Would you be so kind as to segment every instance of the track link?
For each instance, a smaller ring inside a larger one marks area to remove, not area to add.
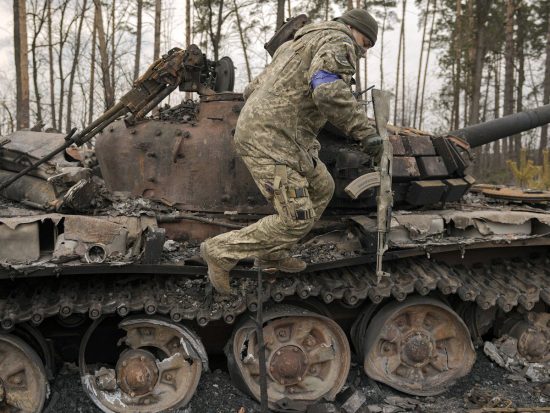
[[[388,269],[391,275],[378,283],[373,267],[369,265],[350,266],[287,277],[278,277],[266,282],[264,300],[282,301],[291,296],[302,298],[317,297],[327,304],[339,300],[348,305],[356,305],[366,299],[376,304],[389,297],[402,301],[412,294],[426,295],[435,291],[443,295],[457,294],[463,302],[475,302],[482,310],[497,306],[506,313],[519,306],[529,311],[540,301],[550,305],[549,259],[543,258],[533,260],[517,259],[503,260],[493,264],[452,266],[426,258],[411,258],[388,263]],[[162,276],[154,277],[125,275],[117,278],[104,276],[74,280],[60,279],[30,279],[1,282],[6,295],[0,297],[0,321],[3,329],[9,330],[22,321],[38,325],[47,317],[58,316],[67,317],[74,313],[87,314],[94,320],[102,315],[117,313],[121,316],[136,312],[167,314],[175,321],[196,319],[201,327],[212,321],[222,319],[231,325],[239,315],[247,310],[255,311],[257,307],[256,284],[252,278],[234,278],[231,283],[235,293],[231,298],[223,298],[214,293],[205,278],[191,278],[176,276]]]

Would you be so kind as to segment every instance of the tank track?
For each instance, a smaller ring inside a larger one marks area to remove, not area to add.
[[[389,297],[402,301],[412,294],[426,295],[432,293],[448,296],[456,293],[463,302],[474,302],[483,309],[496,306],[506,313],[518,306],[531,310],[539,300],[550,306],[549,258],[503,260],[492,264],[451,266],[422,256],[389,262],[388,269],[392,275],[377,282],[373,268],[369,265],[346,266],[286,277],[267,278],[264,288],[264,301],[272,300],[279,303],[292,295],[304,300],[315,296],[327,304],[338,300],[351,307],[368,300],[376,304]],[[255,311],[257,306],[256,270],[249,270],[250,277],[233,278],[232,283],[236,294],[229,298],[223,298],[212,292],[212,288],[203,276],[196,278],[170,275],[157,277],[127,275],[117,278],[105,276],[73,280],[49,278],[19,280],[14,287],[7,280],[9,295],[0,299],[0,320],[2,328],[10,330],[15,324],[26,322],[38,325],[47,317],[57,316],[66,317],[76,313],[87,314],[93,319],[109,314],[124,316],[132,312],[169,315],[173,321],[196,320],[201,327],[212,321],[222,319],[230,325],[246,310]]]

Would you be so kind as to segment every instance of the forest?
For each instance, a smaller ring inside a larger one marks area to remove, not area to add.
[[[12,28],[9,58],[0,61],[0,136],[22,129],[67,131],[74,127],[81,128],[114,104],[151,62],[175,46],[184,48],[195,43],[214,61],[227,54],[235,61],[237,90],[241,90],[270,60],[262,46],[288,17],[306,13],[313,21],[328,20],[353,7],[364,7],[375,16],[379,25],[378,43],[359,64],[356,76],[357,90],[372,84],[393,93],[392,119],[395,124],[442,133],[550,103],[550,0],[544,0],[276,0],[13,0],[12,16],[9,24]],[[548,126],[500,140],[475,151],[478,159],[474,173],[491,182],[510,182],[520,168],[543,164],[548,146]],[[170,96],[169,104],[176,104],[182,96]]]

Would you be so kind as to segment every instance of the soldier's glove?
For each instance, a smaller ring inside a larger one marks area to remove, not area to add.
[[[362,150],[373,159],[375,163],[379,163],[382,155],[383,149],[383,139],[377,134],[373,134],[363,139],[361,143]]]

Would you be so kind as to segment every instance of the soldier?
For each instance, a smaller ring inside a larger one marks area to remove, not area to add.
[[[376,42],[378,26],[375,20],[365,9],[352,9],[333,21],[307,25],[296,33],[293,40],[281,45],[264,71],[247,86],[244,92],[245,103],[238,120],[235,135],[236,148],[262,193],[274,206],[276,214],[265,217],[244,229],[224,233],[201,243],[201,255],[208,265],[208,276],[215,289],[222,294],[230,294],[229,272],[241,258],[256,257],[255,265],[262,268],[273,267],[284,272],[299,272],[307,268],[304,261],[290,256],[289,249],[300,239],[308,233],[331,199],[334,191],[334,182],[326,167],[318,158],[319,143],[316,137],[323,125],[328,121],[361,144],[366,153],[376,158],[380,156],[382,141],[370,125],[364,109],[353,96],[350,86],[358,55],[362,56]]]

